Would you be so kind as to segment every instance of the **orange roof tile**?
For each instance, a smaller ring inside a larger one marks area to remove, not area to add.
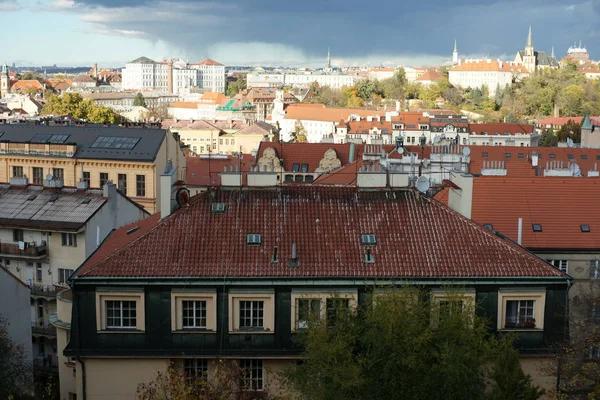
[[[229,98],[229,97],[221,93],[217,92],[207,92],[202,95],[202,96],[200,100],[201,103],[216,104],[220,104],[225,101],[230,99]]]
[[[440,79],[443,77],[438,72],[429,70],[431,71],[426,72],[419,76],[416,80],[419,81],[435,81]]]
[[[477,134],[482,134],[486,131],[489,135],[493,135],[498,132],[501,135],[505,133],[509,133],[511,135],[515,135],[516,133],[525,134],[529,134],[533,133],[533,126],[528,124],[508,123],[483,123],[479,124],[469,124],[469,130],[470,134],[476,133]]]
[[[466,61],[450,69],[450,71],[492,71],[515,72],[528,73],[527,69],[522,65],[508,62],[502,62],[498,60],[469,60],[471,61]]]
[[[217,186],[221,185],[221,180],[220,173],[224,172],[224,167],[236,166],[243,172],[249,172],[251,165],[253,165],[255,160],[254,157],[248,154],[242,154],[241,158],[230,156],[224,159],[197,157],[186,157],[186,184],[193,186]]]
[[[211,59],[205,59],[201,61],[191,65],[199,65],[216,66],[222,66],[225,64],[222,64]]]
[[[44,90],[44,88],[42,84],[37,80],[20,80],[13,83],[12,82],[11,89],[15,90],[27,88],[33,88],[39,90]]]
[[[566,124],[570,121],[572,121],[578,124],[582,123],[584,116],[571,116],[569,117],[550,117],[542,119],[536,121],[536,125],[541,126],[549,125],[556,126],[562,126]],[[589,117],[596,125],[600,125],[600,117]]]
[[[312,184],[335,185],[343,185],[348,186],[356,184],[357,176],[358,172],[362,165],[362,159],[358,159],[338,169],[328,173],[325,173],[318,177]]]
[[[193,109],[197,109],[200,103],[196,102],[192,102],[176,101],[177,102],[172,102],[169,106],[169,108],[180,108]]]
[[[380,111],[360,109],[350,108],[329,108],[307,107],[299,107],[295,104],[287,106],[285,119],[323,121],[337,122],[341,119],[345,120],[353,114],[363,117],[378,115],[385,115],[385,111]]]

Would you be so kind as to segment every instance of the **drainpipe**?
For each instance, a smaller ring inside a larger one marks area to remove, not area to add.
[[[85,364],[81,358],[79,357],[77,357],[77,361],[81,364],[82,368],[81,367],[82,375],[82,399],[85,400],[86,400],[87,396],[86,389],[86,375]]]

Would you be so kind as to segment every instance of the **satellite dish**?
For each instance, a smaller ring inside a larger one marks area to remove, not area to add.
[[[47,174],[46,179],[47,180],[49,181],[53,179],[53,175],[51,174]]]
[[[464,147],[462,151],[464,157],[469,156],[471,152],[469,147]]]
[[[428,178],[424,176],[420,176],[417,180],[416,183],[416,187],[421,193],[425,193],[430,187],[430,183]]]
[[[404,152],[405,151],[403,147],[399,147],[397,150],[398,153],[402,155]]]
[[[567,138],[567,146],[570,147],[568,148],[573,147],[574,142],[573,141],[571,138]]]
[[[439,136],[435,136],[433,141],[434,141],[435,144],[438,144],[440,141],[441,140]]]
[[[580,172],[580,168],[578,164],[576,163],[574,163],[570,165],[570,169],[573,176],[577,176]]]
[[[190,193],[188,189],[186,188],[180,188],[176,193],[176,203],[181,207],[189,202],[190,197]]]

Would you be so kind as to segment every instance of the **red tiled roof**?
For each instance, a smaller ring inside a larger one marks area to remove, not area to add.
[[[415,128],[418,129],[418,124],[430,124],[430,118],[423,115],[423,113],[418,111],[410,111],[408,112],[400,112],[400,115],[391,118],[393,122],[399,122],[404,124],[406,129],[410,125],[414,125]]]
[[[134,240],[97,263],[88,262],[76,273],[77,279],[88,277],[286,277],[291,278],[326,277],[351,278],[369,277],[410,278],[433,277],[543,277],[565,279],[563,273],[512,243],[497,236],[435,201],[411,190],[361,192],[351,188],[320,186],[287,186],[269,190],[220,190],[196,196],[186,207],[180,209]],[[359,241],[363,233],[376,234],[377,245],[371,248],[375,263],[363,263],[365,250]],[[249,233],[261,234],[261,246],[247,246],[246,239]],[[222,214],[211,214],[212,201],[224,202],[227,210]],[[297,246],[298,267],[287,266],[293,243]],[[274,245],[278,247],[279,263],[271,262]]]
[[[293,164],[308,164],[308,172],[314,172],[323,158],[326,151],[331,148],[335,150],[338,158],[343,166],[349,163],[350,144],[312,143],[288,143],[266,142],[261,142],[256,157],[257,162],[261,158],[266,148],[273,148],[280,159],[283,158],[283,167],[285,171],[293,171]],[[355,160],[362,156],[356,151],[354,157]]]
[[[523,218],[522,242],[523,246],[532,249],[550,249],[557,251],[561,249],[600,249],[600,210],[597,205],[600,194],[600,180],[585,178],[562,178],[556,177],[526,178],[478,177],[474,179],[473,194],[472,219],[481,224],[493,224],[493,229],[516,241],[518,230],[518,218]],[[543,232],[533,232],[532,224],[540,224]],[[581,232],[581,225],[589,225],[591,232]]]
[[[491,135],[497,132],[501,135],[506,132],[510,133],[512,136],[518,133],[525,134],[529,134],[533,133],[533,126],[528,124],[508,123],[483,123],[479,124],[469,124],[469,132],[471,135],[474,131],[477,135],[486,132]]]
[[[178,108],[193,109],[197,109],[200,103],[198,102],[191,102],[179,101],[175,101],[177,102],[172,102],[169,106],[169,108]]]
[[[357,176],[358,172],[362,165],[362,159],[360,159],[355,161],[329,173],[325,173],[318,177],[312,184],[331,185],[342,185],[351,186],[356,184]]]
[[[211,59],[205,59],[195,64],[191,64],[194,65],[199,65],[216,66],[222,66],[224,65]]]
[[[570,120],[577,124],[581,124],[583,120],[584,116],[572,116],[570,117],[551,117],[543,119],[536,121],[536,125],[541,126],[549,125],[556,126],[562,126],[568,123]],[[596,125],[600,125],[600,117],[589,117]]]
[[[224,171],[224,167],[238,166],[238,170],[245,172],[250,171],[250,166],[254,164],[254,157],[248,154],[243,154],[241,158],[230,156],[226,159],[195,157],[186,157],[186,184],[193,186],[221,186],[221,180],[220,173]]]
[[[373,128],[377,128],[380,131],[386,129],[388,134],[392,135],[392,123],[385,121],[385,118],[381,118],[380,122],[375,119],[371,121],[367,121],[366,119],[361,119],[361,121],[350,121],[347,123],[348,127],[348,134],[362,134],[366,130],[370,132]]]
[[[587,171],[596,169],[596,165],[600,163],[600,149],[586,148],[532,147],[481,146],[471,146],[469,170],[470,174],[480,174],[484,161],[504,161],[508,177],[532,177],[536,176],[536,172],[532,165],[531,156],[533,152],[538,153],[538,176],[543,176],[547,162],[561,161],[565,169],[571,163],[576,162],[579,166],[583,175],[587,176]],[[510,153],[510,157],[505,156]]]
[[[33,88],[37,90],[44,90],[44,88],[42,84],[37,80],[20,80],[11,84],[11,89],[15,90],[27,88]]]
[[[420,75],[416,80],[419,81],[435,81],[440,79],[443,77],[439,73],[433,70],[430,70]]]
[[[528,71],[525,66],[518,64],[507,62],[502,62],[498,60],[487,60],[483,59],[481,60],[471,60],[465,61],[458,65],[451,68],[450,71],[486,71],[509,72],[514,72],[527,73]]]
[[[365,118],[368,116],[385,115],[385,111],[380,111],[360,109],[350,108],[326,108],[297,106],[296,104],[286,107],[286,112],[285,119],[290,120],[305,120],[324,121],[337,122],[341,119],[346,120],[352,115],[358,115]]]

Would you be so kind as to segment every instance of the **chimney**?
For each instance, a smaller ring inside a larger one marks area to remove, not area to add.
[[[448,206],[453,210],[458,212],[467,218],[471,219],[473,188],[473,176],[462,172],[452,171],[450,175],[451,181],[457,188],[451,186],[448,197]]]
[[[176,181],[176,169],[173,165],[171,159],[169,159],[166,164],[164,173],[160,177],[160,205],[161,219],[163,219],[170,215],[175,209],[177,205],[173,186]]]
[[[113,182],[112,180],[108,180],[103,187],[103,197],[110,199],[108,200],[114,199],[116,198],[117,192],[116,186]]]
[[[168,92],[172,94],[174,93],[173,82],[173,65],[172,60],[168,60],[167,73],[167,88]]]
[[[77,183],[77,190],[87,190],[88,188],[88,183],[86,181],[80,180]]]
[[[93,72],[93,76],[96,80],[98,77],[98,68],[97,63],[94,64]]]
[[[523,222],[523,218],[518,218],[518,237],[517,242],[520,246],[522,243],[522,232]]]
[[[288,261],[288,266],[293,267],[298,267],[299,265],[297,254],[296,243],[293,243],[292,246],[292,252],[291,257]]]
[[[13,187],[26,187],[29,185],[28,178],[26,175],[22,175],[24,176],[16,177],[18,176],[12,177],[10,179],[10,186]]]
[[[44,180],[43,183],[43,187],[46,188],[56,188],[58,189],[63,188],[64,184],[63,180],[57,179],[56,179],[50,174],[48,174]]]

